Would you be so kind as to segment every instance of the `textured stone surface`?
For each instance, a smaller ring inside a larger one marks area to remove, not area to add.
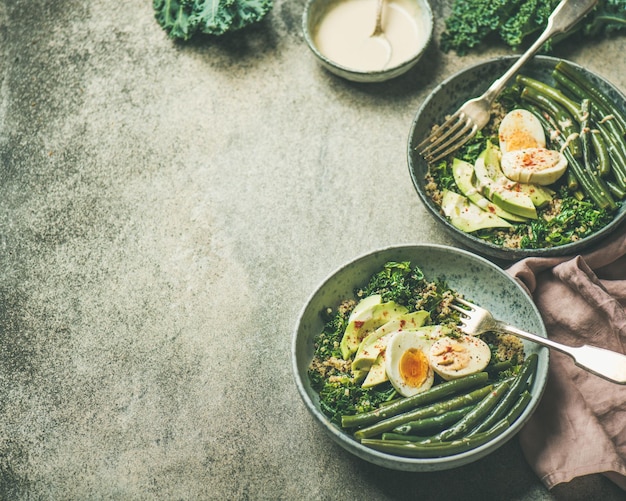
[[[359,254],[393,243],[450,243],[420,205],[406,170],[406,142],[412,117],[424,97],[443,78],[477,59],[508,52],[499,46],[463,59],[431,46],[421,64],[407,75],[382,85],[351,84],[319,68],[304,43],[299,26],[304,0],[279,0],[264,23],[236,35],[181,44],[170,41],[154,20],[150,1],[5,0],[0,5],[0,499],[401,499],[406,498],[445,499],[586,499],[591,490],[601,499],[618,499],[621,493],[601,477],[582,479],[547,493],[526,463],[515,441],[486,459],[453,472],[410,474],[383,470],[348,455],[323,436],[302,405],[293,382],[289,354],[293,329],[304,302],[320,281],[341,264]],[[626,90],[625,37],[562,50],[559,54],[600,73]],[[433,2],[439,33],[448,3]]]

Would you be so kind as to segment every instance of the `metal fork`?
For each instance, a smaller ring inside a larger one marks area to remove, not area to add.
[[[512,334],[521,338],[555,349],[568,355],[573,358],[576,365],[588,371],[615,383],[626,384],[626,355],[598,347],[587,345],[576,347],[565,345],[519,329],[494,318],[489,311],[465,300],[457,297],[451,307],[461,313],[461,329],[464,333],[476,336],[488,331]]]
[[[565,32],[571,28],[580,20],[597,4],[598,0],[562,0],[557,6],[550,16],[545,30],[528,50],[498,79],[492,84],[482,96],[467,101],[451,116],[416,147],[417,150],[429,164],[449,155],[458,149],[470,139],[489,122],[492,104],[508,82],[518,71],[553,35]]]

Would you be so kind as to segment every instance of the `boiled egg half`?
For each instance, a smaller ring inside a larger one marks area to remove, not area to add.
[[[389,380],[398,393],[407,397],[426,391],[432,387],[434,380],[434,372],[428,361],[428,352],[435,341],[430,336],[407,330],[396,331],[388,342],[385,357],[385,369]]]
[[[429,363],[436,373],[446,380],[451,380],[470,375],[482,371],[488,364],[491,358],[491,351],[488,345],[478,337],[467,335],[462,335],[458,337],[443,337],[433,343],[428,353],[428,357]]]
[[[514,181],[542,185],[548,185],[553,183],[563,175],[567,168],[567,161],[564,155],[559,151],[547,149],[543,127],[537,117],[532,113],[523,109],[514,109],[508,113],[501,122],[499,129],[499,144],[501,152],[501,169],[505,176]]]

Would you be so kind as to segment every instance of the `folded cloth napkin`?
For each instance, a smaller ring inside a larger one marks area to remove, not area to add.
[[[626,491],[626,386],[610,382],[577,367],[571,357],[551,349],[548,380],[544,395],[536,411],[519,434],[520,444],[526,459],[548,489],[580,476],[602,473]],[[584,255],[549,258],[526,258],[506,269],[524,285],[532,296],[542,316],[550,339],[573,346],[588,344],[626,353],[626,225],[622,225],[610,240]]]

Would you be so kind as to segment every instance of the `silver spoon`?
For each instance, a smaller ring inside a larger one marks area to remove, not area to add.
[[[390,43],[382,27],[382,12],[384,4],[384,0],[377,0],[376,13],[376,18],[374,30],[370,36],[371,38],[375,38],[381,42],[385,47],[387,51],[387,57],[382,68],[384,70],[389,63],[391,59],[392,53],[392,48]]]

